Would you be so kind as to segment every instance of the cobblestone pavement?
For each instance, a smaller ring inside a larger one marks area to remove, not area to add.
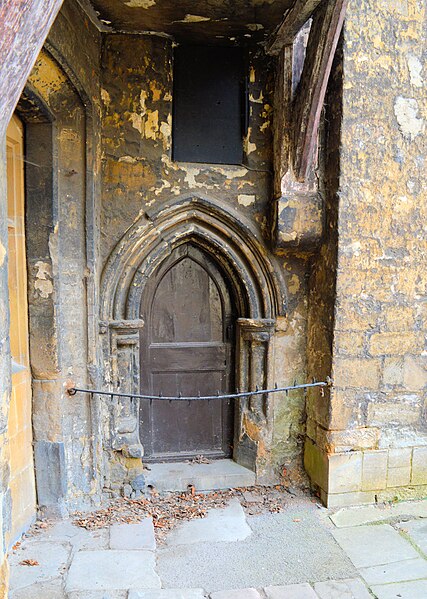
[[[401,599],[427,599],[427,501],[405,502],[391,505],[345,508],[331,513],[308,498],[296,497],[283,512],[252,515],[244,510],[237,499],[232,499],[225,509],[212,509],[206,518],[184,522],[171,531],[162,545],[156,544],[152,521],[148,518],[137,524],[115,524],[108,528],[90,531],[74,526],[70,520],[62,520],[27,536],[10,555],[11,571],[10,599],[213,599]]]

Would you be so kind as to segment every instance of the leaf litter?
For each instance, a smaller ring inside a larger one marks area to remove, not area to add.
[[[248,515],[255,515],[267,512],[274,513],[281,512],[290,502],[295,494],[282,485],[271,487],[257,486],[210,492],[197,492],[191,485],[186,492],[175,492],[160,494],[153,490],[150,495],[134,499],[122,498],[112,500],[107,507],[91,512],[75,512],[73,523],[77,526],[90,530],[105,528],[117,523],[122,524],[139,523],[143,518],[152,517],[157,541],[161,543],[165,538],[168,532],[181,522],[205,518],[211,509],[224,508],[232,498],[238,498],[243,507]]]

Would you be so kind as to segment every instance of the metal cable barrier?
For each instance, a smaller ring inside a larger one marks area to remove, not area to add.
[[[123,397],[135,399],[147,400],[184,401],[199,401],[204,400],[209,401],[219,399],[238,399],[246,397],[251,397],[257,395],[267,395],[271,393],[277,393],[284,392],[287,396],[289,391],[319,387],[321,388],[322,392],[325,387],[332,387],[333,383],[331,379],[327,376],[326,381],[319,382],[315,380],[311,383],[295,384],[291,386],[281,387],[275,386],[274,388],[268,389],[259,389],[257,386],[256,389],[251,391],[239,392],[227,394],[220,394],[219,391],[214,395],[201,396],[200,394],[196,396],[184,396],[180,394],[177,396],[164,396],[160,393],[159,395],[145,395],[130,393],[125,393],[113,391],[107,391],[74,387],[68,388],[68,395],[73,396],[79,393],[87,393],[91,395],[101,395],[108,396],[112,399],[115,397]]]

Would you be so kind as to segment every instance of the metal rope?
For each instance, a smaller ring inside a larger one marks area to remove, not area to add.
[[[214,395],[200,396],[183,396],[180,394],[177,396],[163,396],[160,392],[160,395],[143,395],[131,393],[125,393],[81,388],[73,387],[68,390],[68,394],[73,396],[77,393],[88,393],[92,395],[104,395],[112,397],[125,397],[138,399],[176,401],[193,401],[223,399],[235,399],[273,393],[283,392],[287,393],[292,390],[313,388],[314,387],[332,387],[332,380],[327,376],[327,380],[322,382],[313,381],[312,383],[299,384],[295,384],[291,386],[281,387],[276,386],[271,389],[257,389],[254,391],[239,392],[230,394],[221,394],[218,392]]]

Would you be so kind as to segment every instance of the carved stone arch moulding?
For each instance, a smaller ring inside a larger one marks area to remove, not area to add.
[[[280,267],[263,242],[258,230],[232,208],[219,201],[195,195],[188,195],[177,198],[173,205],[168,204],[146,213],[126,232],[113,251],[104,269],[101,284],[100,320],[104,351],[105,383],[112,388],[139,393],[139,335],[144,324],[140,318],[140,307],[145,287],[151,276],[176,247],[189,242],[199,247],[213,259],[229,279],[238,309],[236,379],[239,390],[255,390],[256,386],[263,388],[271,383],[272,346],[270,342],[275,329],[276,317],[286,315],[287,295]],[[268,479],[268,447],[271,441],[272,421],[267,398],[239,401],[236,411],[236,422],[234,456],[238,462],[256,471],[260,480]],[[111,418],[111,449],[121,451],[130,457],[142,457],[143,451],[139,438],[137,401],[126,400],[116,403]]]

